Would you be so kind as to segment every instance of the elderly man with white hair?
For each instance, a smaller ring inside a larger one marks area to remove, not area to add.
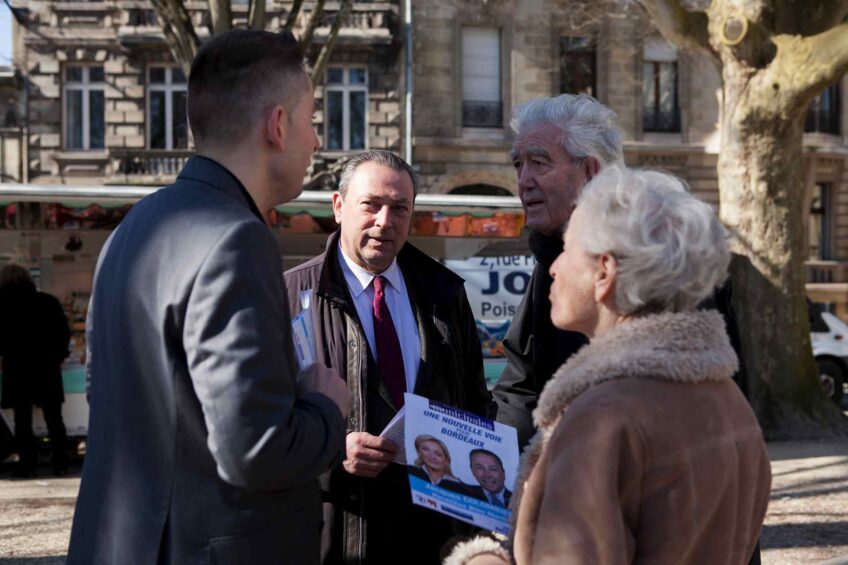
[[[587,335],[590,343],[558,369],[541,394],[534,416],[538,431],[523,458],[511,507],[515,515],[508,545],[483,537],[458,546],[448,561],[451,565],[578,563],[747,564],[756,544],[766,511],[771,477],[767,451],[757,421],[743,394],[732,380],[738,362],[719,312],[696,309],[726,278],[729,259],[724,230],[709,206],[689,194],[680,180],[670,175],[648,171],[630,171],[616,166],[607,168],[583,189],[565,234],[563,250],[551,267],[551,318],[555,327]]]
[[[517,174],[518,190],[526,215],[526,225],[530,229],[529,246],[537,261],[525,296],[512,321],[504,342],[508,364],[493,393],[498,405],[498,420],[517,428],[520,445],[525,445],[534,432],[531,416],[539,394],[555,370],[586,343],[586,337],[577,332],[556,330],[550,322],[550,304],[548,296],[552,280],[547,271],[561,250],[561,237],[582,187],[605,166],[624,163],[617,117],[614,112],[588,95],[564,95],[536,99],[515,108],[511,124],[515,137],[511,158]]]
[[[532,413],[542,390],[558,367],[588,342],[581,332],[556,329],[551,322],[549,294],[552,280],[548,270],[561,250],[561,238],[583,186],[607,166],[623,164],[623,154],[617,116],[613,111],[589,96],[564,94],[535,99],[514,109],[511,125],[515,135],[512,160],[517,175],[519,195],[526,214],[526,225],[530,229],[529,246],[537,261],[527,292],[512,321],[504,341],[504,348],[508,363],[492,394],[498,405],[498,421],[517,428],[520,446],[524,446],[534,432]],[[724,315],[734,348],[739,351],[736,321],[730,303],[730,291],[727,285],[706,299],[701,306],[716,308]],[[744,392],[744,366],[734,377]]]

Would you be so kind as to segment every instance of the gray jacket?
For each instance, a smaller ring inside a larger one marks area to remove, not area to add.
[[[87,453],[71,537],[68,564],[133,563],[316,563],[319,555],[320,495],[315,477],[339,460],[344,439],[344,420],[330,399],[317,393],[295,398],[296,367],[278,245],[245,189],[225,168],[207,158],[195,157],[188,162],[175,183],[136,204],[103,248],[95,277],[88,324],[91,405]]]

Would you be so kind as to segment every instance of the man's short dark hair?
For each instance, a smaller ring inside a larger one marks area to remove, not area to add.
[[[413,197],[417,195],[418,185],[418,181],[417,176],[410,165],[403,159],[390,151],[382,150],[370,150],[358,154],[348,160],[343,167],[339,182],[339,191],[343,199],[346,195],[347,189],[354,174],[357,168],[366,163],[372,162],[385,166],[392,170],[399,172],[406,172],[409,176],[412,182],[413,188]]]
[[[473,458],[475,454],[485,455],[494,458],[498,463],[502,471],[504,468],[502,461],[499,456],[492,452],[488,450],[480,448],[471,450],[469,454],[469,460],[470,464],[473,464]]]
[[[223,143],[228,145],[243,141],[261,114],[273,105],[282,104],[290,117],[302,95],[309,89],[304,66],[301,46],[291,32],[274,33],[263,31],[238,29],[229,31],[214,37],[199,50],[193,61],[188,81],[188,94],[187,109],[189,122],[195,142],[199,147],[206,143]]]

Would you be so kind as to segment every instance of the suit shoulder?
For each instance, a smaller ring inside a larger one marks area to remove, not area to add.
[[[323,253],[303,263],[284,272],[284,279],[287,285],[293,287],[298,287],[311,288],[316,284],[327,253]]]
[[[284,275],[286,280],[293,279],[291,280],[312,276],[313,273],[317,273],[323,265],[326,254],[323,253],[303,263],[285,271]]]

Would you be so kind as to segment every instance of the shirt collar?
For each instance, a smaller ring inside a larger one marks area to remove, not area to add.
[[[493,493],[489,491],[486,491],[490,497],[493,495],[497,496],[500,500],[505,502],[505,492],[506,488],[504,485],[500,491]]]
[[[364,269],[349,258],[343,250],[340,243],[338,246],[338,255],[350,292],[354,298],[358,298],[371,284],[376,275]],[[400,291],[401,287],[401,275],[396,256],[389,267],[379,275],[384,277],[396,291]]]

